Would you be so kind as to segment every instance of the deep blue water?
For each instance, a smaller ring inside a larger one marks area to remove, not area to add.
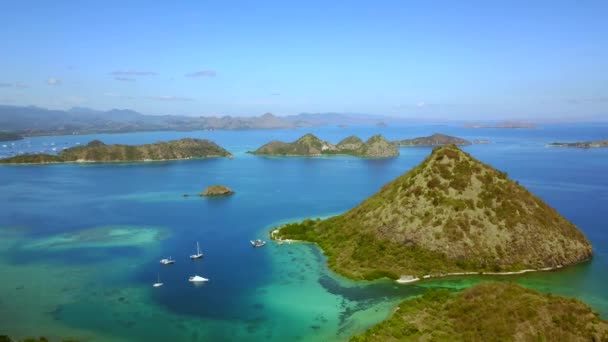
[[[109,336],[131,340],[143,340],[163,334],[158,322],[175,317],[175,330],[188,331],[187,340],[225,339],[246,340],[298,338],[304,340],[343,339],[385,317],[398,299],[422,292],[426,286],[448,286],[470,281],[465,278],[398,287],[386,281],[358,285],[327,272],[322,255],[313,246],[270,246],[253,250],[248,240],[263,237],[271,226],[287,220],[336,214],[352,208],[385,184],[422,161],[431,152],[431,148],[401,148],[399,158],[376,160],[340,156],[319,158],[268,158],[245,154],[270,140],[293,140],[309,131],[332,143],[352,134],[365,138],[379,132],[391,139],[403,139],[440,132],[470,139],[490,139],[492,144],[465,147],[467,153],[509,174],[576,224],[594,244],[595,257],[592,262],[566,270],[511,278],[534,287],[581,298],[608,318],[608,234],[605,209],[608,204],[608,149],[547,148],[545,144],[555,141],[599,140],[608,138],[608,125],[548,125],[537,129],[467,129],[455,126],[421,125],[380,128],[358,127],[299,130],[245,131],[163,132],[29,138],[0,149],[0,157],[12,151],[36,151],[99,139],[107,143],[141,144],[187,137],[211,139],[234,153],[236,158],[131,164],[0,166],[0,230],[18,231],[21,235],[1,246],[2,261],[16,284],[29,284],[26,276],[9,267],[17,266],[44,274],[64,269],[74,280],[70,286],[63,284],[65,296],[52,303],[53,319],[41,325],[31,324],[33,334],[80,334],[71,328],[85,330],[92,336]],[[163,239],[147,244],[56,249],[23,247],[27,241],[39,241],[62,234],[108,226],[145,227],[161,230]],[[233,197],[214,199],[181,196],[199,192],[211,184],[224,184],[237,191]],[[314,314],[314,303],[326,303],[330,297],[342,302],[323,317]],[[20,330],[0,318],[0,333],[22,334],[29,325],[24,321]],[[211,278],[209,285],[194,287],[184,280],[195,273]],[[0,286],[0,303],[15,298],[13,290],[23,285]],[[198,240],[206,257],[197,263],[188,260]],[[171,267],[160,267],[157,260],[170,255],[178,261]],[[150,286],[159,272],[165,287],[152,291]],[[286,300],[267,292],[303,293]],[[46,312],[50,309],[33,304],[23,310]],[[286,331],[274,327],[282,314]],[[32,296],[44,290],[37,288],[17,296]],[[306,287],[315,287],[315,292],[306,298]],[[158,316],[145,316],[151,309],[158,310]],[[127,305],[119,313],[110,310]],[[367,309],[378,314],[361,314]],[[317,323],[298,323],[310,319]],[[129,289],[130,298],[122,294]]]

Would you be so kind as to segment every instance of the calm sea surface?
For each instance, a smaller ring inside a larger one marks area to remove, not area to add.
[[[40,166],[0,166],[0,333],[17,337],[45,335],[56,339],[69,337],[89,341],[287,341],[321,341],[344,340],[386,318],[398,302],[432,287],[462,288],[487,280],[515,281],[535,289],[580,298],[608,319],[608,149],[546,148],[546,142],[608,139],[608,124],[571,126],[551,125],[533,129],[467,129],[455,126],[419,125],[380,128],[358,127],[295,130],[168,132],[41,137],[0,144],[0,158],[18,151],[53,151],[98,139],[106,143],[140,144],[189,137],[211,139],[232,152],[235,158],[135,164],[62,165]],[[271,242],[265,248],[253,249],[248,240],[267,237],[268,230],[279,223],[310,217],[321,217],[344,212],[377,191],[384,184],[412,168],[430,154],[431,148],[401,148],[398,159],[371,160],[340,156],[312,158],[265,158],[244,153],[274,139],[291,141],[308,132],[334,143],[353,133],[365,139],[378,132],[390,139],[403,139],[440,132],[470,139],[490,139],[492,144],[464,147],[476,158],[506,172],[559,211],[582,230],[594,246],[595,257],[591,262],[559,271],[504,277],[457,277],[400,286],[388,281],[351,282],[328,271],[322,252],[308,244],[277,245]],[[236,190],[235,196],[218,199],[181,196],[185,193],[198,193],[211,184],[224,184]],[[186,279],[196,273],[212,280],[204,286],[192,286]],[[187,257],[195,252],[197,240],[206,256],[195,263]],[[158,260],[171,255],[177,264],[161,267]],[[158,278],[165,284],[158,289],[151,286]]]

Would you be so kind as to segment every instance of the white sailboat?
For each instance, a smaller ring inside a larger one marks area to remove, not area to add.
[[[197,242],[197,253],[192,255],[190,255],[190,258],[194,260],[195,259],[199,259],[203,257],[203,254],[201,253],[198,241]]]
[[[157,282],[153,284],[153,287],[160,287],[164,285],[160,280],[160,276],[161,275],[157,274]]]
[[[193,275],[195,276],[189,277],[188,281],[194,283],[202,283],[207,282],[210,280],[208,279],[197,275]]]
[[[175,259],[174,261],[170,256],[169,258],[165,258],[160,260],[160,263],[163,265],[168,265],[173,264],[175,263]]]
[[[250,242],[253,248],[254,247],[261,247],[265,246],[266,242],[262,240],[258,239],[254,240],[251,240]]]

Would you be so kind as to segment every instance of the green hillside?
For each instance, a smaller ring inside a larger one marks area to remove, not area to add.
[[[430,290],[421,297],[405,301],[400,305],[390,318],[358,336],[352,337],[351,342],[433,341],[608,341],[608,322],[602,320],[586,305],[576,300],[537,292],[514,284],[506,283],[485,283],[452,295],[446,290]]]
[[[510,180],[506,174],[478,161],[454,145],[437,148],[418,166],[384,186],[376,193],[346,213],[323,220],[308,220],[283,226],[273,234],[274,238],[304,240],[317,243],[328,257],[329,266],[337,272],[355,279],[371,279],[386,276],[392,278],[429,275],[436,276],[451,272],[490,272],[513,271],[570,265],[589,259],[592,255],[591,245],[577,228],[556,211],[516,182]]]
[[[289,143],[278,141],[273,141],[262,146],[255,151],[249,153],[258,155],[277,156],[310,156],[333,155],[339,154],[344,155],[350,155],[362,157],[377,158],[392,157],[400,155],[398,150],[388,141],[380,135],[376,135],[363,142],[360,138],[353,136],[344,139],[336,145],[320,139],[312,134],[307,134],[293,142]]]
[[[22,155],[0,160],[0,163],[9,164],[37,164],[67,162],[131,162],[161,160],[170,160],[215,157],[231,157],[232,155],[227,151],[213,142],[205,140],[187,138],[185,139],[141,145],[107,145],[97,139],[84,146],[77,146],[64,150],[57,155],[36,154],[30,155]]]

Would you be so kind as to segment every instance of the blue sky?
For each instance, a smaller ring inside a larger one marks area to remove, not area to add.
[[[127,108],[150,114],[223,115],[295,114],[302,112],[353,112],[424,118],[469,119],[587,117],[608,117],[608,1],[253,1],[184,1],[180,2],[94,1],[6,1],[0,2],[0,103],[61,108],[84,106],[98,109]]]

